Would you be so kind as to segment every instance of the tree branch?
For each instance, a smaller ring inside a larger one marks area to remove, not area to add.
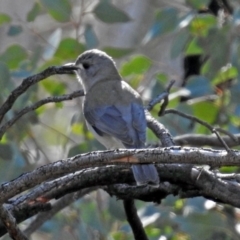
[[[176,114],[180,116],[191,120],[199,123],[207,128],[213,133],[215,133],[218,139],[222,144],[222,145],[226,150],[226,151],[230,153],[231,151],[231,150],[219,134],[218,131],[220,131],[226,133],[226,131],[222,130],[221,131],[218,127],[217,129],[213,127],[208,123],[198,118],[185,113],[179,111],[175,109],[168,109],[164,111],[164,114],[170,114],[168,113]],[[234,142],[235,141],[237,140],[231,135],[233,134],[228,133],[227,135],[233,138]]]
[[[222,147],[222,143],[220,143],[217,137],[213,135],[209,136],[210,135],[192,134],[185,134],[183,135],[174,137],[174,141],[176,142],[176,145],[182,145],[180,146],[189,145],[197,147],[207,146],[216,147]],[[231,138],[228,136],[222,136],[223,139],[229,147],[232,147],[239,146],[240,140],[240,134],[235,134],[234,136],[237,141],[235,141]]]
[[[161,202],[163,198],[170,194],[177,195],[181,197],[189,197],[202,196],[221,203],[230,204],[236,207],[240,207],[240,188],[237,182],[239,180],[239,176],[219,174],[216,174],[209,171],[197,168],[191,165],[179,164],[158,164],[157,168],[162,180],[159,187],[145,186],[129,186],[119,183],[134,183],[134,181],[131,170],[125,166],[115,166],[101,167],[84,170],[77,172],[68,174],[53,181],[45,182],[38,186],[29,193],[24,193],[24,189],[20,189],[23,194],[21,197],[23,201],[18,198],[10,200],[12,203],[8,209],[16,218],[17,222],[23,221],[25,219],[40,211],[44,211],[44,208],[38,207],[34,210],[33,206],[39,204],[48,208],[48,203],[42,203],[41,199],[48,201],[51,199],[65,196],[69,193],[79,191],[89,186],[96,187],[101,187],[111,194],[116,196],[121,199],[139,199],[145,201]],[[33,199],[35,190],[43,188],[43,191],[38,192],[39,195],[35,195],[36,199]],[[32,213],[29,215],[22,215],[23,212]],[[0,224],[0,234],[4,232]],[[13,181],[8,184],[14,184]],[[26,198],[24,199],[24,194],[26,194]]]
[[[0,108],[0,123],[1,123],[3,118],[7,112],[11,109],[14,103],[20,95],[24,93],[29,87],[50,76],[52,75],[61,74],[69,74],[74,73],[72,72],[78,68],[71,66],[62,66],[58,67],[54,66],[46,69],[40,73],[37,74],[26,78],[22,81],[21,85],[14,89],[6,100],[2,105]]]
[[[40,227],[48,220],[51,218],[58,212],[72,203],[80,198],[94,190],[95,189],[89,188],[88,189],[84,189],[76,192],[74,193],[68,194],[63,197],[54,203],[53,202],[51,210],[45,212],[39,213],[37,216],[24,231],[25,235],[29,237],[30,235]]]
[[[129,223],[132,229],[134,236],[135,239],[138,240],[148,240],[148,238],[145,232],[141,221],[138,215],[137,214],[137,210],[135,206],[134,201],[133,199],[126,199],[123,201],[124,205],[124,209],[126,214],[127,220]]]
[[[7,130],[9,128],[18,120],[24,115],[29,112],[32,111],[36,110],[38,108],[47,103],[54,102],[60,102],[68,100],[72,100],[74,98],[81,97],[79,96],[84,96],[84,92],[83,90],[79,90],[70,94],[66,94],[61,96],[57,96],[49,97],[45,99],[43,99],[31,105],[24,108],[20,111],[9,121],[0,127],[0,141],[2,137]]]
[[[106,166],[110,164],[113,165],[122,165],[129,166],[133,164],[144,163],[165,163],[163,164],[171,163],[204,165],[208,165],[212,167],[229,166],[240,166],[240,151],[234,151],[234,154],[229,154],[224,150],[201,149],[195,148],[191,148],[171,147],[161,149],[157,148],[149,149],[123,149],[104,151],[100,151],[77,155],[75,157],[64,160],[60,160],[56,162],[42,166],[29,173],[26,173],[15,179],[7,183],[2,184],[0,187],[1,192],[0,199],[0,203],[3,203],[17,194],[23,191],[31,188],[45,181],[62,176],[71,172],[75,172],[82,169],[93,167]]]
[[[21,231],[18,227],[16,223],[15,219],[7,209],[3,206],[4,205],[0,206],[0,217],[11,238],[15,240],[27,240],[27,238]]]

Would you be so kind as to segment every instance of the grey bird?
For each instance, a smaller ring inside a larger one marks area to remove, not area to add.
[[[127,149],[143,148],[145,147],[146,135],[146,119],[143,104],[140,95],[124,81],[122,79],[112,58],[102,51],[95,49],[83,52],[76,60],[75,65],[78,69],[76,73],[80,82],[81,82],[85,92],[85,95],[83,103],[83,111],[88,128],[94,135],[98,141],[108,149],[129,148]],[[159,177],[156,169],[153,164],[132,165],[133,175],[138,185],[152,184],[157,186],[159,183]]]

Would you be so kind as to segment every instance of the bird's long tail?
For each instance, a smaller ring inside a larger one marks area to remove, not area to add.
[[[138,186],[139,185],[146,185],[144,184],[158,185],[160,180],[159,179],[158,173],[154,165],[152,164],[143,164],[141,165],[133,165],[132,168],[135,180],[136,180]]]

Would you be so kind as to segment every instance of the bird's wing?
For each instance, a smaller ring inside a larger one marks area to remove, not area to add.
[[[136,148],[143,147],[145,142],[146,134],[145,135],[146,129],[146,121],[143,107],[136,103],[132,103],[126,107],[127,106],[113,106],[99,107],[89,111],[84,111],[85,118],[88,122],[96,131],[100,135],[108,134],[118,139],[128,148]]]

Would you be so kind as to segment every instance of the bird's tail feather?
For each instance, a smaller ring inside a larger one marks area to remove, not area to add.
[[[160,180],[159,179],[158,173],[154,165],[152,164],[145,164],[143,165],[133,165],[132,168],[135,180],[136,180],[138,186],[139,185],[143,185],[147,184],[158,185]]]

